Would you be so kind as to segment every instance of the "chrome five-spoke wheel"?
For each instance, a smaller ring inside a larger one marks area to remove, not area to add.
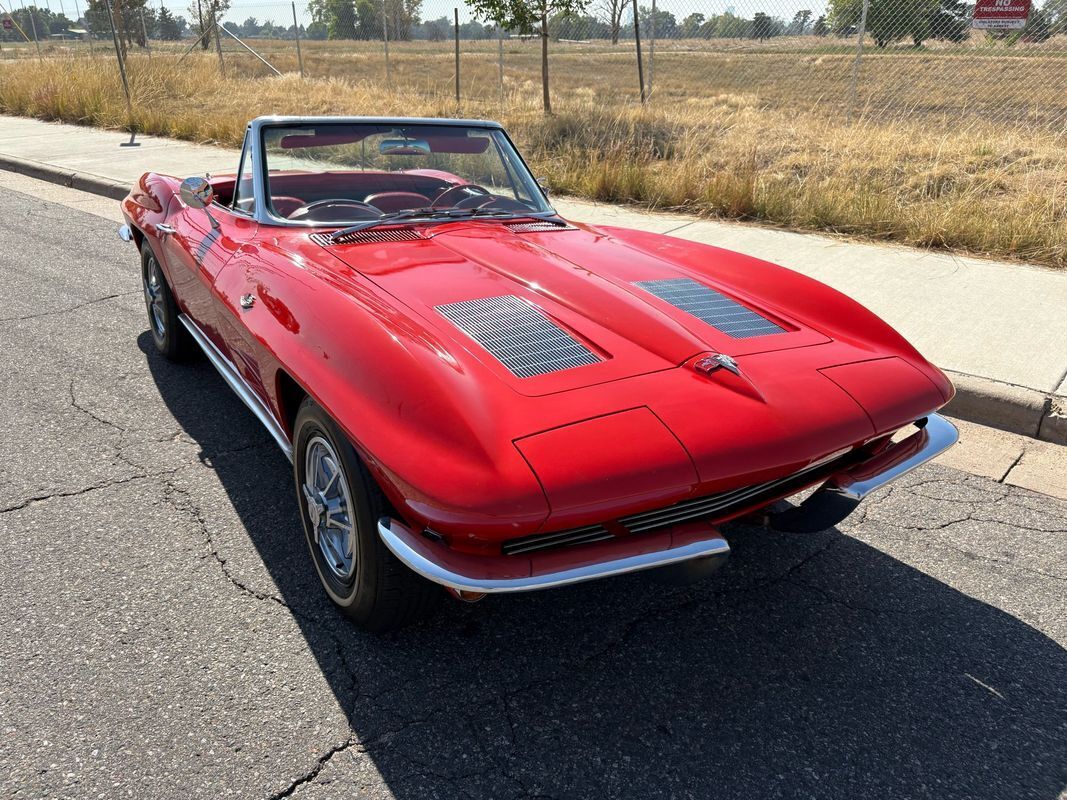
[[[159,265],[154,256],[148,255],[143,282],[146,303],[154,333],[161,338],[166,335],[166,300],[163,288],[163,279]]]
[[[353,506],[340,460],[330,443],[323,436],[314,436],[308,443],[305,453],[304,481],[302,489],[315,542],[321,552],[324,563],[338,579],[345,583],[351,582],[356,566],[356,548]]]
[[[157,351],[171,361],[184,361],[194,356],[197,349],[188,332],[179,320],[180,311],[168,284],[165,273],[150,243],[146,239],[141,245],[142,285],[149,323],[149,331]]]
[[[344,432],[310,397],[303,398],[293,424],[293,461],[294,483],[307,545],[317,574],[326,593],[344,614],[366,630],[383,631],[401,627],[427,614],[441,598],[441,589],[409,570],[392,555],[377,533],[376,524],[381,517],[396,515]]]

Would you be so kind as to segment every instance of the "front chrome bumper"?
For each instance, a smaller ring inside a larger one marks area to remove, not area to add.
[[[712,526],[704,524],[677,527],[688,530],[667,531],[647,537],[629,537],[603,545],[573,549],[577,564],[553,568],[559,559],[534,559],[521,556],[480,556],[458,553],[417,534],[398,520],[382,517],[377,527],[385,544],[402,563],[425,578],[454,590],[475,593],[500,593],[521,592],[552,588],[704,558],[726,559],[730,551],[729,545]],[[581,563],[582,557],[601,550],[601,559]]]
[[[695,559],[726,559],[731,548],[715,527],[706,522],[683,523],[655,532],[620,537],[616,539],[532,556],[483,556],[461,553],[427,538],[395,518],[383,517],[378,522],[378,532],[388,549],[410,569],[429,580],[457,591],[475,593],[507,593],[546,589],[675,564]],[[837,523],[871,492],[897,479],[951,447],[959,437],[955,427],[940,415],[932,414],[917,423],[918,430],[906,438],[892,444],[868,460],[832,475],[808,500],[787,514],[804,523],[790,529],[815,531]]]
[[[910,436],[891,445],[875,457],[830,478],[825,487],[829,490],[859,501],[874,491],[894,481],[948,449],[958,441],[958,432],[954,425],[939,414],[932,414],[915,424],[920,428]]]

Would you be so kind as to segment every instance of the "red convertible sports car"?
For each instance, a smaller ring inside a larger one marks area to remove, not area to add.
[[[150,331],[161,354],[178,361],[201,349],[291,459],[307,543],[325,592],[356,622],[374,631],[397,627],[425,614],[445,588],[460,599],[546,588],[668,565],[690,576],[711,572],[730,552],[717,524],[753,512],[779,531],[817,531],[841,521],[866,495],[953,445],[957,431],[936,412],[954,393],[949,380],[888,325],[847,297],[798,273],[737,253],[646,232],[571,223],[558,216],[500,124],[482,121],[390,118],[258,118],[249,124],[235,174],[183,180],[148,172],[124,201],[122,237],[139,247]],[[817,486],[799,506],[779,501]]]

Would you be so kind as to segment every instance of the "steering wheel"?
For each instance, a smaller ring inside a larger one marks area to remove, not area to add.
[[[461,208],[475,208],[493,201],[494,196],[485,188],[475,184],[463,184],[448,188],[433,201],[430,208],[437,209],[452,207]]]
[[[306,219],[312,221],[321,221],[332,222],[352,219],[351,211],[362,212],[356,219],[375,219],[381,217],[381,212],[368,204],[344,198],[329,198],[307,203],[293,211],[287,218],[291,220],[297,220]],[[332,211],[334,210],[346,212],[340,214]]]

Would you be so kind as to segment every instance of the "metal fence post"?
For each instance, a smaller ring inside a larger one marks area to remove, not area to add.
[[[151,60],[152,54],[146,24],[143,6],[140,10],[140,18],[142,27],[142,31],[145,43],[145,48]]]
[[[32,33],[37,53],[39,60],[43,60],[41,52],[39,40],[36,27],[35,19],[37,7],[31,4],[29,12]]]
[[[869,0],[863,0],[860,22],[859,22],[856,54],[854,59],[851,78],[848,120],[851,121],[855,110],[857,89],[858,74],[862,56],[866,24],[869,6]]]
[[[93,41],[93,33],[87,16],[84,21],[85,23],[86,37],[88,41],[90,56],[91,57],[95,56],[95,51]],[[81,20],[81,14],[78,0],[75,0],[76,16]]]
[[[635,36],[637,63],[640,92],[640,99],[643,105],[646,101],[646,96],[643,69],[641,47],[639,24],[639,19],[638,0],[633,0],[634,31]]]
[[[652,0],[651,7],[651,24],[649,44],[649,57],[648,74],[647,93],[650,97],[653,92],[654,74],[654,57],[656,38],[656,0]]]
[[[461,85],[460,72],[460,31],[458,15],[458,7],[454,9],[455,52],[455,94],[457,109],[459,108],[460,102],[460,89]]]
[[[385,61],[385,70],[386,84],[387,88],[391,88],[391,75],[389,53],[388,18],[388,12],[386,0],[382,0],[384,53]]]
[[[498,65],[499,87],[501,107],[503,107],[505,99],[504,80],[503,40],[503,31],[502,27],[497,25],[498,53]]]
[[[224,64],[223,53],[221,43],[220,26],[217,19],[215,2],[212,2],[210,8],[213,31],[220,68],[220,74],[224,74]]]
[[[128,114],[128,122],[131,135],[134,134],[132,116],[132,102],[125,64],[119,41],[119,37],[114,20],[111,0],[104,0],[107,15],[112,34],[120,76],[126,99]]]
[[[299,70],[302,80],[305,76],[301,48],[300,36],[295,5],[295,0],[291,3],[294,25],[294,32],[296,43]]]

